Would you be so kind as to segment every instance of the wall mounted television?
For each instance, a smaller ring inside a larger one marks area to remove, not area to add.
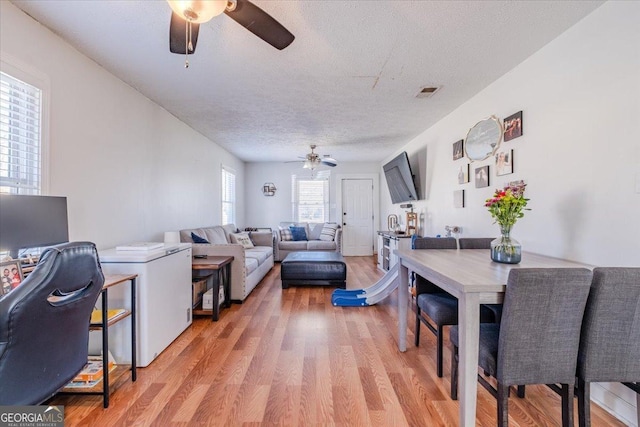
[[[413,176],[407,153],[403,152],[383,166],[384,173],[393,203],[399,203],[418,200],[417,190],[413,180]]]
[[[67,198],[54,196],[16,195],[0,194],[0,251],[9,251],[12,257],[16,258],[19,250],[49,246],[61,243],[68,242]]]

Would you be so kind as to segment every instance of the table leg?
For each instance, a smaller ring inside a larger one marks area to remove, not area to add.
[[[213,304],[212,311],[212,321],[217,321],[219,318],[220,303],[219,299],[220,275],[221,270],[218,268],[212,276],[212,280],[213,284],[212,289]]]
[[[465,293],[460,297],[458,306],[459,316],[459,413],[460,426],[469,427],[476,426],[477,382],[478,361],[479,349],[479,295],[474,293]]]
[[[228,308],[231,306],[231,297],[230,293],[231,283],[231,263],[226,264],[223,269],[224,279],[223,285],[225,294],[225,307]]]
[[[408,290],[407,284],[408,282],[408,268],[400,263],[399,276],[397,280],[399,280],[397,288],[398,290],[398,344],[399,351],[405,352],[407,347],[407,321],[409,300],[411,296]]]

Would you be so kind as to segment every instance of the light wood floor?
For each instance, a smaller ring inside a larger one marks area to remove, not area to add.
[[[458,404],[449,397],[449,351],[445,351],[445,376],[441,380],[435,374],[435,338],[426,328],[422,328],[421,347],[410,345],[406,354],[399,353],[396,344],[396,296],[376,306],[353,308],[333,307],[330,302],[332,287],[295,287],[281,290],[280,267],[278,263],[243,304],[222,311],[220,322],[213,322],[208,318],[197,318],[189,328],[147,368],[139,369],[137,382],[121,381],[111,396],[111,406],[105,410],[100,396],[58,396],[50,403],[65,405],[66,426],[87,425],[107,426],[182,425],[246,426],[273,425],[309,426],[318,425],[354,426],[457,426]],[[526,399],[510,398],[510,426],[560,426],[560,399],[545,386],[528,386]],[[348,257],[348,288],[361,288],[371,285],[381,276],[371,257]],[[496,402],[480,385],[478,391],[478,426],[496,426]],[[593,426],[620,426],[624,425],[592,403]],[[408,340],[413,343],[413,325]]]

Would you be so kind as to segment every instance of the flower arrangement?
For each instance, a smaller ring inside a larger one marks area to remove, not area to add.
[[[524,210],[531,210],[526,208],[529,199],[525,198],[524,195],[526,184],[522,181],[516,184],[507,186],[500,190],[496,190],[492,198],[486,200],[485,205],[497,224],[504,229],[510,230],[517,220],[524,216]]]
[[[491,242],[491,259],[497,262],[515,264],[521,262],[521,247],[520,243],[510,237],[510,232],[512,227],[518,219],[524,217],[524,210],[531,210],[526,208],[529,199],[524,197],[524,193],[526,185],[523,181],[505,187],[501,190],[496,190],[492,198],[486,200],[485,205],[494,219],[496,223],[500,226],[501,236]]]

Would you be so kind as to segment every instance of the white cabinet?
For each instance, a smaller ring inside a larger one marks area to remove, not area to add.
[[[397,263],[398,259],[395,250],[399,248],[411,248],[411,237],[404,235],[398,235],[392,232],[386,232],[378,231],[378,268],[384,271],[387,271]]]
[[[161,249],[146,251],[119,251],[112,249],[98,252],[104,274],[138,274],[136,299],[137,317],[137,366],[144,367],[150,363],[184,331],[192,322],[192,305],[191,276],[192,252],[190,243],[166,244]],[[110,349],[118,363],[130,363],[131,345],[127,335],[123,333],[126,328],[113,328],[109,333]],[[130,297],[124,292],[120,293],[109,291],[109,303],[111,307],[120,306],[130,306]]]

